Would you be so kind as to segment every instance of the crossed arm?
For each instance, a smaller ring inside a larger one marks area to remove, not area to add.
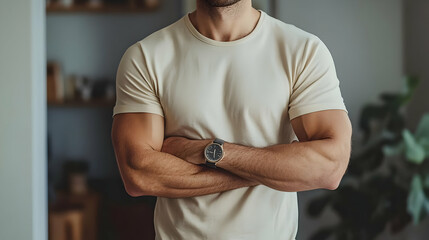
[[[115,116],[112,131],[112,138],[118,164],[125,187],[128,193],[133,196],[150,195],[173,198],[197,196],[262,184],[281,191],[301,191],[320,188],[336,189],[347,167],[350,154],[351,125],[346,113],[341,110],[327,110],[303,115],[292,120],[292,126],[300,141],[289,144],[282,144],[261,148],[255,148],[229,143],[225,143],[224,147],[226,154],[225,158],[218,163],[218,169],[210,169],[198,164],[204,163],[203,149],[211,140],[192,140],[180,137],[171,137],[164,140],[164,118],[158,115],[146,113],[130,114],[119,114]]]

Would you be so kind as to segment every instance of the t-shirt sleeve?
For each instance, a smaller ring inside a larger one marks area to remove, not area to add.
[[[122,113],[136,113],[141,112],[157,114],[163,116],[164,116],[162,107],[157,93],[158,91],[157,85],[149,75],[147,66],[147,62],[139,42],[126,49],[126,51],[121,59],[117,72],[116,79],[116,104],[113,111],[113,116]]]
[[[310,113],[325,110],[339,109],[347,112],[339,87],[339,82],[332,57],[328,49],[322,41],[319,38],[315,37],[307,41],[300,63],[300,68],[297,72],[298,74],[293,84],[292,91],[289,103],[289,116],[290,120],[299,116]]]

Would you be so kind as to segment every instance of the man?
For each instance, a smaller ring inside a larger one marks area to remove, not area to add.
[[[156,239],[296,239],[298,215],[296,192],[314,189],[336,189],[347,167],[350,154],[351,126],[341,95],[333,61],[327,48],[318,38],[291,25],[286,24],[252,8],[251,0],[197,0],[197,10],[169,26],[132,45],[123,56],[117,72],[117,102],[115,107],[112,135],[118,164],[126,190],[132,196],[153,195],[158,197],[155,212]]]

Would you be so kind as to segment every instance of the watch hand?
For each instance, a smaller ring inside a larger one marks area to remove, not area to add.
[[[216,150],[215,148],[213,155],[213,158],[215,158]]]

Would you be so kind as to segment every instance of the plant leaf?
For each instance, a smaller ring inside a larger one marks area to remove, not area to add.
[[[421,137],[418,141],[419,145],[421,145],[425,151],[426,157],[429,156],[429,137]]]
[[[409,76],[407,77],[406,78],[406,82],[405,89],[404,93],[402,97],[401,105],[406,105],[404,104],[408,103],[412,96],[419,83],[419,79],[417,77],[413,76]]]
[[[404,129],[402,133],[405,144],[406,149],[405,154],[406,152],[406,157],[408,161],[417,164],[421,164],[423,161],[425,157],[425,151],[423,147],[419,144],[417,142],[414,137],[409,130],[405,129]]]
[[[429,199],[426,199],[424,203],[424,207],[426,211],[427,214],[429,214]]]
[[[423,208],[426,200],[425,197],[424,193],[421,179],[419,175],[416,173],[413,177],[410,188],[410,190],[407,201],[407,209],[408,213],[412,216],[414,224],[418,224],[421,214]]]
[[[396,145],[391,146],[387,145],[383,146],[383,153],[387,156],[395,156],[401,154],[404,150],[404,143],[402,142]]]
[[[422,138],[429,138],[429,113],[426,113],[421,119],[417,128],[415,135],[417,139]]]

